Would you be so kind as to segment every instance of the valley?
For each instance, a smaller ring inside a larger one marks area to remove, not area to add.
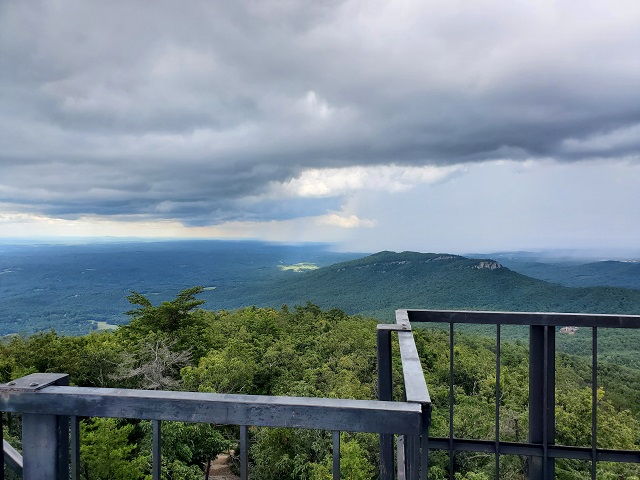
[[[505,311],[543,311],[614,314],[640,314],[640,290],[608,286],[570,287],[524,275],[491,258],[469,258],[458,255],[408,252],[380,252],[372,255],[332,252],[327,245],[283,245],[254,242],[188,242],[173,242],[73,245],[0,246],[0,328],[0,335],[29,334],[52,329],[61,334],[79,335],[128,323],[130,306],[126,298],[133,290],[147,296],[154,305],[168,300],[184,289],[197,285],[205,286],[200,296],[207,310],[232,310],[246,306],[273,307],[304,305],[310,302],[325,309],[338,308],[348,314],[374,318],[382,322],[392,322],[396,308],[414,308]],[[640,356],[636,346],[640,341],[635,334],[609,328],[600,335],[600,358],[605,361],[640,369]],[[580,355],[589,353],[589,332],[578,330],[572,335],[558,334],[559,350]],[[507,328],[503,333],[505,340],[525,340],[528,332]],[[492,334],[486,328],[477,326],[461,328],[477,334]],[[571,266],[562,262],[555,270],[560,275]],[[608,274],[603,274],[603,283],[607,283]]]

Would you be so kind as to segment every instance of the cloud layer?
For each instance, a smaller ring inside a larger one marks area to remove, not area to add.
[[[632,0],[503,1],[339,0],[303,2],[276,0],[159,2],[58,0],[24,2],[8,0],[0,4],[0,201],[7,211],[67,219],[102,216],[134,221],[166,219],[200,227],[238,221],[267,221],[326,215],[335,225],[371,225],[370,220],[344,215],[332,220],[350,194],[358,190],[399,191],[448,178],[466,163],[505,159],[517,161],[551,159],[557,162],[602,161],[640,162],[640,3]]]

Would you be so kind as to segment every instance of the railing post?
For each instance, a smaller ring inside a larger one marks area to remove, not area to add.
[[[529,458],[528,467],[528,478],[538,480],[552,480],[555,476],[555,459],[548,456],[548,446],[555,444],[555,326],[530,326],[529,401],[529,442],[542,445],[543,457],[533,456]]]
[[[377,350],[378,372],[378,400],[387,401],[392,401],[392,370],[391,347],[391,332],[398,329],[397,325],[391,324],[379,324],[377,327]],[[394,436],[390,434],[380,434],[380,480],[392,480],[394,477]]]
[[[53,480],[69,478],[69,416],[48,415],[24,413],[22,419],[23,479],[28,480]],[[37,395],[37,391],[52,385],[65,386],[69,384],[69,377],[65,374],[32,374],[7,384],[8,389],[24,392],[32,392],[33,395]]]

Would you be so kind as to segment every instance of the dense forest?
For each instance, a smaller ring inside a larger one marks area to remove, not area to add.
[[[278,301],[299,305],[309,299],[326,308],[338,306],[348,313],[357,313],[382,319],[392,319],[396,308],[464,309],[483,310],[574,312],[587,313],[640,314],[640,290],[611,287],[595,287],[573,288],[538,280],[515,272],[490,259],[473,259],[456,255],[410,252],[380,252],[362,258],[335,264],[294,276],[270,281],[270,288],[260,288],[249,296],[257,305],[274,305]],[[229,296],[235,291],[238,298],[248,294],[242,285],[222,288],[219,294]]]
[[[77,337],[61,336],[52,331],[26,337],[14,336],[0,344],[0,382],[35,372],[66,372],[74,385],[200,391],[207,392],[376,399],[376,319],[348,315],[336,308],[324,310],[313,304],[280,309],[252,307],[231,311],[202,309],[201,286],[182,291],[175,299],[154,305],[145,295],[131,293],[130,323],[112,332],[97,332]],[[94,418],[82,420],[81,474],[85,480],[150,479],[150,424],[145,421]],[[494,421],[495,383],[495,342],[487,338],[461,333],[455,337],[455,436],[492,440]],[[268,428],[250,428],[250,458],[252,479],[331,479],[331,432]],[[640,377],[637,370],[604,363],[598,397],[598,446],[607,448],[640,449]],[[163,479],[201,479],[208,461],[221,452],[237,446],[238,427],[167,422],[163,427]],[[590,446],[591,373],[589,359],[560,353],[557,363],[557,444]],[[520,341],[501,344],[501,439],[517,441],[528,437],[528,354],[526,345]],[[448,435],[448,335],[440,330],[418,329],[413,331],[434,405],[432,435]],[[376,435],[343,433],[341,448],[343,479],[376,479],[378,440]],[[458,453],[454,460],[457,480],[493,479],[494,460],[492,456]],[[640,465],[599,463],[598,479],[640,479]],[[589,479],[589,462],[557,460],[557,479]],[[503,455],[501,478],[522,479],[525,459]],[[430,479],[447,479],[449,460],[445,451],[431,453]],[[19,417],[5,418],[5,437],[19,448]],[[394,387],[396,398],[401,397],[400,365],[396,350]]]
[[[252,284],[261,289],[275,279],[294,276],[294,271],[281,268],[305,262],[321,267],[364,255],[333,252],[324,244],[287,245],[245,241],[211,241],[187,241],[95,243],[72,245],[0,245],[0,335],[16,333],[32,333],[52,329],[68,335],[86,334],[100,322],[116,325],[126,323],[129,318],[122,313],[129,307],[125,296],[132,290],[142,293],[157,302],[171,299],[178,292],[194,285],[202,285],[207,288],[199,296],[218,308],[230,309],[255,304],[251,296]],[[233,303],[227,301],[220,291],[227,291],[247,285],[248,297],[234,299]]]
[[[250,297],[257,305],[304,304],[308,299],[324,308],[337,307],[350,314],[359,314],[387,321],[393,320],[395,308],[457,309],[466,310],[558,312],[620,314],[640,314],[640,290],[612,287],[568,287],[539,280],[515,272],[490,259],[473,259],[455,255],[408,252],[380,252],[373,255],[324,267],[310,272],[273,280],[262,288],[257,288]],[[640,332],[602,328],[600,332],[599,355],[601,359],[640,369]],[[574,336],[559,336],[558,347],[560,351],[581,355],[590,355],[590,329],[579,329]],[[223,286],[219,294],[229,298],[235,295],[238,300],[248,293],[249,286],[239,285],[229,289]],[[511,340],[526,339],[527,332],[506,328],[503,334]],[[489,330],[477,327],[466,329],[483,335]]]

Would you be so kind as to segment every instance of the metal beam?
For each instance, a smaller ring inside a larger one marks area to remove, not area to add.
[[[592,447],[549,445],[547,455],[551,458],[566,458],[589,461],[592,457]],[[543,457],[543,446],[525,443],[500,441],[500,454],[507,455],[517,455]],[[597,449],[597,460],[622,463],[640,463],[640,450],[627,450]],[[453,439],[453,446],[456,451],[462,451],[494,454],[496,451],[495,440]],[[449,437],[430,437],[428,447],[432,450],[449,450]]]
[[[5,384],[0,384],[0,391],[27,391],[34,392],[52,385],[69,385],[68,374],[52,373],[33,373],[17,379],[10,381]]]
[[[13,412],[67,415],[123,418],[228,424],[233,425],[246,424],[258,426],[319,429],[363,432],[420,434],[422,427],[422,410],[420,404],[382,401],[336,399],[307,397],[262,396],[166,391],[51,386],[36,392],[10,391],[0,391],[0,410]]]
[[[409,322],[428,323],[493,324],[535,326],[567,326],[590,327],[623,328],[640,328],[640,315],[579,314],[569,313],[523,312],[469,311],[433,310],[414,309],[416,310],[406,310]]]
[[[398,331],[398,337],[401,357],[406,398],[407,402],[416,402],[422,404],[431,404],[431,398],[426,383],[423,370],[412,333],[409,331]]]
[[[529,457],[529,478],[549,480],[554,479],[555,465],[554,458],[548,455],[548,446],[555,444],[555,326],[530,326],[529,391],[529,442],[535,444],[541,444],[543,448],[543,457]]]

